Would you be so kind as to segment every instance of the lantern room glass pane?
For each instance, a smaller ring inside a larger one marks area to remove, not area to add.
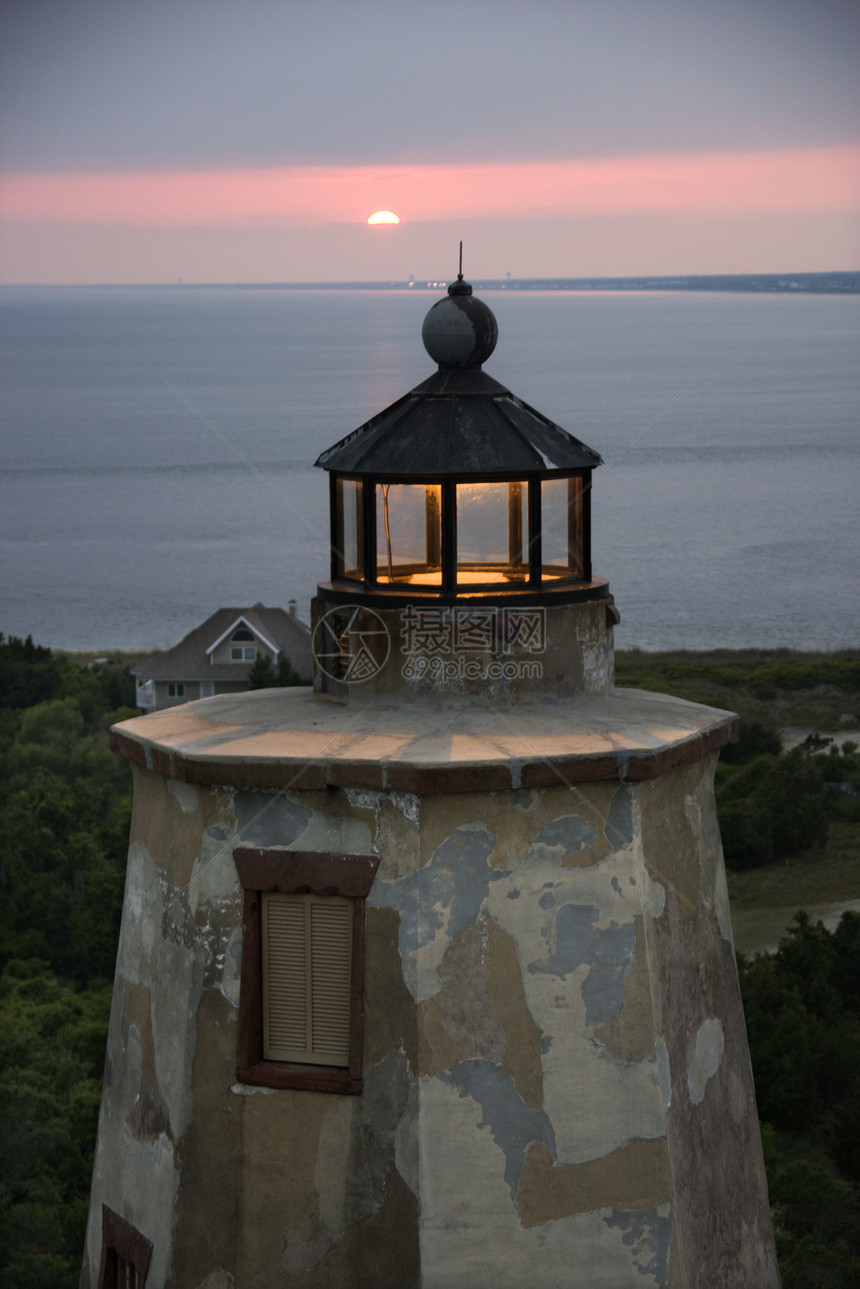
[[[583,576],[582,534],[583,514],[582,477],[573,478],[543,480],[541,484],[541,544],[542,580]]]
[[[457,485],[457,585],[520,582],[528,580],[528,526],[527,483],[518,481],[498,483],[466,483]]]
[[[361,481],[338,478],[336,487],[337,505],[337,547],[336,556],[338,575],[361,580],[364,574],[362,490]]]
[[[382,583],[410,583],[424,585],[441,585],[441,486],[437,484],[376,484],[377,582]]]

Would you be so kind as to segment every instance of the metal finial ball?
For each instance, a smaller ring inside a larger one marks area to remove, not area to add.
[[[448,288],[448,295],[434,304],[426,315],[422,330],[422,339],[428,353],[441,367],[454,369],[477,368],[490,356],[495,348],[498,336],[497,322],[490,308],[473,295],[469,284],[459,279]]]

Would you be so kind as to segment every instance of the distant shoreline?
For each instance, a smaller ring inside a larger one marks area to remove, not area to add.
[[[637,292],[715,292],[799,294],[860,294],[860,270],[806,273],[615,277],[470,279],[472,286],[478,291]],[[353,282],[282,282],[186,283],[180,280],[172,283],[147,283],[3,284],[4,289],[50,290],[63,289],[129,289],[161,290],[168,289],[203,290],[268,290],[437,291],[446,287],[448,282],[440,280],[402,280]]]

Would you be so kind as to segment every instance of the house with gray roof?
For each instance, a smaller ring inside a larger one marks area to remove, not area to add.
[[[249,672],[259,657],[268,657],[276,670],[281,659],[286,658],[304,683],[310,684],[312,672],[310,628],[297,618],[295,601],[290,601],[289,611],[257,604],[250,608],[220,608],[174,647],[139,665],[132,673],[136,679],[136,704],[149,712],[218,694],[247,690]]]

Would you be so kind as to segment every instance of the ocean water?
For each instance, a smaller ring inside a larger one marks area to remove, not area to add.
[[[0,296],[0,630],[60,648],[167,648],[219,606],[297,601],[304,618],[316,583],[328,577],[328,477],[311,465],[318,454],[433,371],[420,339],[422,318],[439,293],[173,288],[8,288]],[[497,316],[501,339],[486,371],[603,454],[593,493],[594,573],[608,578],[622,616],[615,643],[640,648],[780,646],[833,649],[858,643],[860,622],[857,570],[860,414],[860,297],[678,293],[498,293],[483,295]]]

